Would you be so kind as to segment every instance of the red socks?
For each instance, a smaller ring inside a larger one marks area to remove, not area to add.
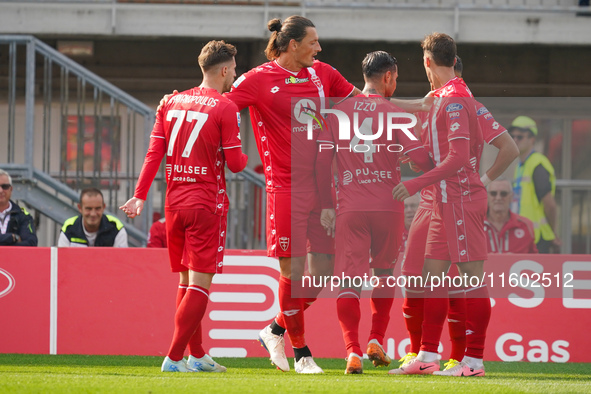
[[[390,317],[390,311],[393,305],[395,288],[391,286],[388,286],[387,280],[388,276],[380,276],[378,285],[373,288],[370,302],[372,313],[372,325],[370,335],[368,341],[375,339],[383,346],[385,333],[389,323]]]
[[[491,306],[487,286],[485,285],[479,287],[466,290],[466,332],[467,346],[465,355],[474,358],[482,359],[483,355],[486,333],[491,313]]]
[[[434,287],[433,289],[429,288],[425,288],[425,294],[423,318],[422,331],[422,341],[420,350],[435,353],[437,353],[442,330],[448,310],[448,289],[443,287]]]
[[[186,293],[188,286],[189,285],[179,284],[178,291],[177,289],[176,306],[177,310],[183,298]]]
[[[182,299],[175,315],[175,330],[171,346],[168,353],[168,357],[174,361],[178,361],[182,359],[189,341],[196,331],[200,324],[205,312],[209,298],[209,291],[199,286],[189,286],[185,295]]]
[[[349,289],[345,289],[340,291],[337,301],[337,313],[343,334],[343,338],[346,345],[347,355],[353,352],[362,357],[363,353],[360,347],[358,329],[360,318],[360,310],[359,295],[353,290]]]
[[[278,293],[281,312],[283,319],[281,326],[287,329],[290,340],[294,348],[302,348],[306,346],[304,334],[305,333],[304,324],[304,310],[303,299],[299,298],[292,298],[292,289],[296,286],[301,286],[301,281],[293,281],[285,277],[280,276]]]
[[[307,310],[313,303],[317,299],[317,295],[323,290],[323,287],[314,287],[304,288],[303,291],[304,298],[303,299],[303,311]],[[283,313],[279,312],[275,319],[276,324],[283,328],[286,328],[286,324],[282,314]]]
[[[466,302],[463,290],[449,292],[448,326],[451,343],[451,352],[449,358],[460,361],[463,359],[466,347]]]
[[[406,296],[403,305],[403,314],[406,328],[409,334],[410,342],[410,347],[409,351],[416,354],[420,351],[422,334],[423,315],[424,303],[424,291],[420,291],[412,292],[407,290],[405,294]]]

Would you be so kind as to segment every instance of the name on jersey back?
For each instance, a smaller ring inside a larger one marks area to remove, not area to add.
[[[212,107],[212,108],[216,106],[219,100],[211,97],[205,96],[200,96],[180,94],[172,97],[171,101],[174,103],[180,103],[195,104],[204,105]]]

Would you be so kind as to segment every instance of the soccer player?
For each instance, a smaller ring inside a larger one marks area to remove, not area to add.
[[[410,125],[405,131],[399,128],[392,133],[386,133],[387,118],[392,114],[405,112],[385,99],[394,93],[398,74],[396,59],[385,51],[368,53],[362,63],[365,86],[362,94],[346,100],[333,108],[345,113],[351,121],[347,131],[353,139],[341,139],[341,125],[335,116],[328,117],[328,131],[322,132],[318,138],[319,153],[316,165],[321,202],[323,224],[330,231],[335,213],[332,207],[331,180],[331,162],[335,156],[338,175],[338,215],[336,219],[336,271],[347,277],[361,278],[368,272],[370,255],[374,275],[381,280],[375,285],[371,296],[372,324],[367,353],[375,366],[388,365],[391,361],[382,346],[393,300],[394,287],[388,284],[402,239],[404,224],[403,204],[391,198],[392,188],[400,182],[399,152],[407,155],[422,169],[427,171],[433,168],[433,163],[420,143],[412,133],[411,118],[392,118],[391,123]],[[363,373],[362,362],[363,352],[360,347],[358,329],[360,318],[360,299],[361,287],[357,284],[349,283],[343,285],[337,299],[337,311],[347,350],[347,363],[345,374]],[[353,134],[356,127],[362,135],[377,135],[376,130],[382,129],[381,136],[362,142]]]
[[[438,167],[434,170],[396,186],[393,191],[394,198],[403,200],[426,186],[434,185],[433,208],[428,229],[423,277],[432,281],[426,285],[424,304],[421,349],[417,357],[404,367],[403,374],[424,374],[433,373],[451,376],[484,376],[485,372],[482,360],[486,331],[490,317],[490,302],[486,285],[482,280],[484,272],[483,267],[486,256],[485,237],[482,224],[486,213],[486,192],[478,173],[483,137],[476,118],[477,106],[469,89],[463,81],[455,76],[453,68],[456,55],[456,46],[454,40],[446,34],[434,33],[425,38],[422,42],[424,65],[428,79],[435,89],[434,96],[439,98],[429,113],[428,132],[429,149]],[[448,308],[448,289],[442,285],[436,285],[432,278],[436,276],[440,278],[447,273],[452,262],[457,265],[459,272],[469,278],[467,282],[476,284],[466,289],[466,328],[472,333],[467,336],[467,349],[462,361],[445,371],[440,371],[437,349]]]
[[[289,371],[289,364],[285,355],[283,334],[286,328],[294,349],[296,373],[323,373],[322,369],[317,366],[306,343],[304,333],[304,311],[315,299],[321,288],[311,289],[305,294],[296,295],[291,293],[301,290],[306,254],[310,253],[308,262],[311,275],[332,275],[334,247],[332,237],[328,236],[320,224],[320,209],[317,195],[314,167],[316,156],[316,141],[307,139],[307,109],[319,110],[325,103],[323,98],[334,97],[344,98],[360,92],[332,67],[314,59],[321,49],[315,26],[309,19],[295,15],[284,20],[274,19],[267,24],[271,33],[265,53],[270,61],[251,70],[238,78],[228,96],[240,109],[249,107],[253,127],[259,153],[264,166],[267,188],[267,238],[268,256],[279,258],[280,267],[279,290],[279,303],[281,311],[272,324],[261,331],[259,337],[260,342],[269,352],[273,364],[283,371]],[[311,243],[307,249],[307,239]]]
[[[391,370],[392,374],[405,374],[406,366],[416,357],[421,345],[424,293],[423,288],[413,279],[421,276],[424,262],[425,244],[433,207],[433,185],[421,190],[421,201],[415,218],[412,224],[402,265],[402,274],[408,278],[403,307],[403,314],[410,339],[410,351],[400,360],[402,363],[399,369]],[[477,120],[485,141],[499,149],[498,153],[493,164],[480,179],[485,185],[502,174],[519,153],[516,145],[504,127],[499,124],[482,104],[475,102],[477,106]],[[451,345],[451,351],[449,360],[445,365],[446,369],[452,368],[463,358],[466,346],[465,303],[464,292],[460,289],[453,289],[449,295],[448,328],[450,333]],[[421,129],[421,138],[425,145],[429,138],[427,118],[424,118]],[[454,73],[457,78],[462,78],[463,64],[457,55],[454,67]],[[457,268],[453,265],[450,269],[450,276],[457,276]]]
[[[149,147],[133,198],[120,207],[131,219],[141,213],[150,186],[159,168],[162,158],[166,155],[167,188],[165,210],[169,257],[172,271],[180,273],[174,334],[171,346],[161,368],[162,372],[225,372],[226,368],[215,362],[203,349],[201,323],[209,298],[209,290],[214,274],[222,272],[228,207],[229,203],[226,192],[225,165],[233,172],[243,171],[247,163],[247,156],[242,153],[239,131],[240,116],[236,105],[221,95],[229,90],[235,77],[235,47],[222,41],[210,41],[202,49],[198,59],[203,75],[201,86],[173,95],[158,112],[152,133]],[[183,357],[188,345],[190,354],[186,362]]]

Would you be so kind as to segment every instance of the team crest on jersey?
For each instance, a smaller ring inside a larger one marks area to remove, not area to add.
[[[525,234],[524,230],[519,228],[514,231],[514,233],[515,237],[519,239],[523,238]]]
[[[285,79],[285,84],[296,84],[305,83],[309,81],[309,78],[297,78],[293,76],[291,76]]]
[[[280,237],[279,240],[279,244],[281,248],[283,251],[287,251],[288,247],[289,247],[290,239],[289,237]]]
[[[451,103],[453,104],[449,104],[446,108],[446,112],[451,112],[458,111],[463,109],[463,107],[461,104],[457,103]]]
[[[485,107],[480,107],[482,108],[478,109],[477,114],[479,116],[489,112],[487,108]]]
[[[440,96],[445,96],[449,95],[454,92],[454,88],[453,84],[442,89],[440,93],[439,92]]]
[[[322,83],[319,77],[315,75],[312,75],[311,79],[314,84],[315,84],[318,89],[322,89],[323,88]]]

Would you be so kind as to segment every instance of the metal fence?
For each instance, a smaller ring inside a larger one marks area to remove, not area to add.
[[[102,4],[134,3],[155,4],[228,4],[233,5],[300,6],[345,5],[343,6],[354,5],[360,7],[376,5],[389,5],[395,7],[454,7],[488,9],[528,9],[532,8],[554,10],[567,9],[579,6],[580,0],[308,0],[304,1],[300,0],[52,0],[51,3],[79,3]],[[35,3],[46,2],[46,0],[2,0],[2,2]]]

